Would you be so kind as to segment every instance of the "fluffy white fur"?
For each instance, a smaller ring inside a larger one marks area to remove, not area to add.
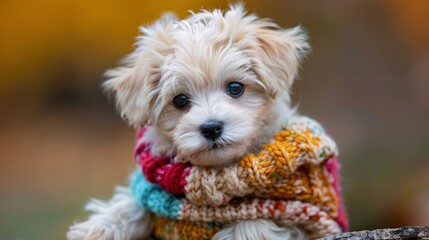
[[[303,231],[296,227],[279,227],[273,222],[269,220],[260,219],[256,220],[243,221],[231,224],[220,231],[211,239],[216,240],[278,240],[289,240],[287,239],[301,240],[308,239]]]
[[[152,228],[151,214],[139,205],[137,203],[132,195],[130,189],[122,187],[117,187],[114,194],[113,198],[106,202],[94,199],[93,199],[86,205],[85,210],[93,212],[89,219],[86,221],[72,225],[66,237],[71,240],[79,240],[83,239],[88,240],[117,240],[140,239],[145,239],[151,234]]]
[[[262,143],[267,141],[272,134],[280,129],[282,121],[295,112],[290,107],[289,91],[299,69],[299,63],[309,47],[306,41],[306,36],[300,28],[282,29],[269,20],[246,14],[241,5],[235,5],[225,12],[218,10],[197,13],[184,20],[179,20],[171,15],[166,15],[151,26],[141,28],[142,36],[138,38],[136,50],[125,59],[123,66],[107,72],[108,80],[103,84],[104,88],[114,96],[118,109],[130,125],[137,128],[144,125],[149,129],[144,139],[153,143],[152,152],[156,155],[175,154],[175,161],[185,161],[202,166],[219,166],[231,163],[247,153],[257,151]],[[95,213],[85,222],[72,226],[67,236],[70,239],[135,239],[147,236],[151,230],[150,215],[136,204],[128,190],[121,189],[106,203],[94,200],[86,207]],[[280,226],[269,220],[252,220],[232,224],[215,235],[217,239],[305,239],[305,234],[295,228]],[[222,135],[214,141],[204,138],[199,129],[202,124],[211,119],[222,121],[225,126]],[[230,97],[226,92],[227,85],[232,82],[240,82],[245,88],[243,95],[237,98]],[[174,108],[172,99],[179,94],[186,94],[191,102],[183,109]]]

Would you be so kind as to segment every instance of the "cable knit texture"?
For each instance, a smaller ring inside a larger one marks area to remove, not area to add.
[[[223,168],[212,168],[170,163],[171,156],[155,157],[150,153],[150,144],[142,141],[145,129],[139,130],[135,154],[137,161],[141,166],[144,177],[138,171],[132,183],[134,193],[140,203],[159,216],[159,221],[170,222],[157,227],[155,234],[164,239],[173,228],[175,233],[182,231],[178,236],[183,236],[183,221],[193,223],[188,229],[210,229],[210,234],[222,224],[240,220],[263,218],[273,219],[279,224],[300,226],[312,237],[321,237],[337,233],[348,228],[339,190],[338,175],[339,165],[335,158],[338,153],[335,142],[327,135],[319,124],[310,118],[300,116],[289,119],[281,130],[273,136],[272,140],[263,146],[259,153],[246,155],[236,163]],[[172,215],[165,212],[178,210]],[[208,227],[215,224],[217,228]],[[161,234],[163,227],[165,235]],[[147,195],[157,195],[152,197]]]

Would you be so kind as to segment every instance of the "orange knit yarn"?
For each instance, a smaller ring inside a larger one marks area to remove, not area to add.
[[[179,221],[161,217],[162,216],[155,216],[154,227],[155,225],[154,236],[158,239],[177,239],[179,235],[181,240],[193,240],[210,239],[221,229],[221,225],[217,223],[196,222],[184,221]]]

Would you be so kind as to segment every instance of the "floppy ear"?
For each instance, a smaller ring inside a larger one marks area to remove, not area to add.
[[[259,43],[254,48],[254,69],[267,89],[269,95],[274,99],[285,91],[289,90],[294,81],[297,76],[301,61],[310,48],[307,42],[307,36],[300,26],[290,29],[282,29],[270,21],[262,19],[256,22],[257,26],[256,31],[256,39]]]
[[[160,68],[164,61],[166,56],[171,52],[173,43],[169,34],[176,19],[172,14],[166,14],[159,20],[149,27],[140,27],[142,35],[138,37],[136,50],[125,58],[122,62],[123,66],[118,67],[107,71],[104,75],[108,78],[102,85],[103,89],[111,95],[115,100],[117,108],[123,118],[132,126],[136,128],[142,127],[144,124],[148,124],[153,117],[151,111],[159,92]]]

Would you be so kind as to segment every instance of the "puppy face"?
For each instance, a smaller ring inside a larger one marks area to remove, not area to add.
[[[215,165],[223,164],[243,154],[257,135],[258,131],[263,123],[265,111],[270,100],[263,87],[259,83],[257,75],[252,71],[250,61],[243,52],[232,46],[221,46],[220,48],[201,52],[196,48],[192,57],[188,58],[190,53],[185,51],[165,63],[163,74],[160,82],[163,99],[160,108],[162,108],[158,121],[160,127],[173,141],[178,159],[189,161],[194,164]]]
[[[195,165],[213,166],[227,164],[245,154],[253,147],[265,124],[271,124],[272,106],[286,95],[297,73],[299,61],[308,47],[305,41],[305,36],[299,28],[284,30],[269,21],[260,19],[252,15],[246,16],[242,7],[238,5],[223,13],[217,10],[210,12],[204,11],[181,21],[177,20],[170,16],[166,16],[148,28],[142,28],[143,36],[138,39],[138,47],[125,61],[125,66],[107,72],[109,79],[104,83],[104,87],[115,95],[118,108],[131,125],[138,128],[146,124],[151,126],[164,136],[162,141],[173,149],[177,160],[188,161]]]

